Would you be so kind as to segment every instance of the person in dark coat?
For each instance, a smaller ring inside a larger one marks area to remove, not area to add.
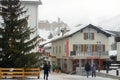
[[[49,73],[51,70],[51,66],[49,61],[48,63]]]
[[[91,68],[90,64],[88,62],[85,64],[85,68],[87,79],[89,76],[89,75]]]
[[[43,67],[44,72],[44,80],[46,79],[47,80],[48,80],[49,71],[49,67],[47,63],[45,63]]]
[[[96,65],[95,62],[92,66],[92,77],[96,77]]]

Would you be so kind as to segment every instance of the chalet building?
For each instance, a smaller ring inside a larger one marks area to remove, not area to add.
[[[96,62],[99,69],[103,69],[105,65],[105,61],[109,59],[109,56],[108,51],[110,51],[112,49],[111,46],[115,41],[115,37],[114,39],[115,34],[111,32],[104,30],[99,27],[95,26],[91,24],[87,25],[82,25],[78,27],[74,28],[76,29],[68,32],[64,35],[60,37],[54,38],[46,43],[51,42],[51,50],[50,57],[51,63],[56,63],[56,65],[61,67],[62,70],[68,72],[75,71],[77,67],[83,68],[87,60],[91,64],[93,64],[93,62]]]

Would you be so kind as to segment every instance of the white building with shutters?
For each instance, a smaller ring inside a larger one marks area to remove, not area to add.
[[[60,66],[63,71],[68,72],[75,71],[77,67],[83,68],[87,60],[91,64],[93,64],[93,62],[96,62],[97,66],[99,69],[103,69],[105,66],[104,62],[109,59],[109,56],[108,51],[112,50],[111,49],[110,45],[113,43],[114,43],[114,36],[115,34],[96,26],[90,24],[88,25],[84,25],[74,28],[76,29],[68,32],[64,35],[60,37],[55,38],[50,41],[52,43],[51,46],[51,52],[50,56],[52,61],[52,63],[56,63],[57,66]]]

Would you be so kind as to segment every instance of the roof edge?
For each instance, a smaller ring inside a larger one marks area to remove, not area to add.
[[[27,4],[33,4],[38,5],[42,5],[42,4],[41,0],[35,1],[29,1],[19,0],[22,2],[20,3]]]

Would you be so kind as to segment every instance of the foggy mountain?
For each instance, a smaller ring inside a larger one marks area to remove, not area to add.
[[[98,25],[103,28],[108,30],[119,31],[120,31],[120,15],[107,19],[104,20],[99,22]]]

